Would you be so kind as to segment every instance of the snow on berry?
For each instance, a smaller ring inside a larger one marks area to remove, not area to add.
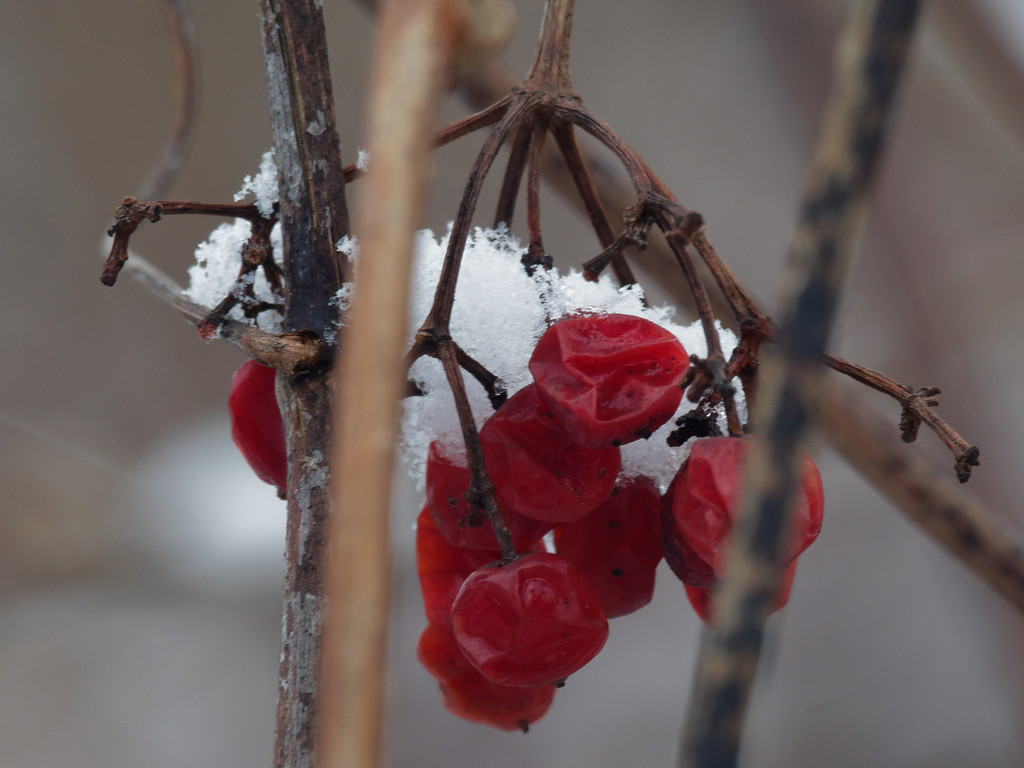
[[[590,283],[577,271],[537,270],[532,277],[523,269],[520,258],[527,250],[503,227],[496,229],[475,229],[468,239],[459,275],[451,321],[451,335],[465,351],[498,376],[510,395],[532,382],[528,362],[550,319],[581,313],[612,313],[642,317],[660,326],[677,339],[689,353],[706,357],[706,342],[699,322],[683,326],[674,320],[674,307],[646,307],[640,286],[619,287],[608,275]],[[412,478],[422,487],[429,445],[436,440],[452,446],[462,442],[454,402],[440,362],[424,356],[413,365],[410,375],[424,395],[405,399],[399,455]],[[661,489],[665,489],[689,451],[689,445],[669,448],[664,440],[674,427],[671,419],[649,438],[621,446],[622,477],[645,475],[652,478]],[[448,234],[438,240],[430,231],[420,231],[416,243],[416,260],[412,277],[409,317],[410,339],[429,312],[448,243]],[[479,428],[492,412],[485,391],[472,377],[465,377],[469,398]],[[735,334],[718,326],[724,353],[728,356],[736,343]],[[693,405],[684,400],[672,418],[687,412]],[[740,418],[746,419],[743,400],[739,397]]]

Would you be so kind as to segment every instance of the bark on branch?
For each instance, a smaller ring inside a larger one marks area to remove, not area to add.
[[[349,231],[339,144],[336,128],[321,4],[315,0],[261,0],[264,51],[280,197],[280,217],[284,246],[283,269],[287,293],[284,317],[285,331],[306,331],[321,337],[335,319],[330,302],[345,278],[334,244]],[[289,463],[286,568],[275,763],[279,768],[312,768],[316,743],[317,683],[323,598],[323,573],[327,511],[332,392],[328,366],[322,364],[303,374],[278,377],[278,397],[286,427]]]

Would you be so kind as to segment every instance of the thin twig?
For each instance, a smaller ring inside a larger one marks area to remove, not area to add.
[[[174,118],[171,131],[145,179],[136,192],[136,197],[146,200],[158,199],[165,196],[179,173],[194,122],[198,95],[198,50],[193,22],[184,0],[158,0],[170,36],[174,57]]]
[[[484,509],[496,538],[504,561],[511,562],[516,556],[510,532],[498,508],[494,488],[487,471],[482,445],[468,399],[454,343],[449,339],[440,343],[438,356],[444,368],[454,398],[467,452],[467,461],[471,476],[468,498],[472,506]]]
[[[262,217],[255,204],[212,204],[193,201],[161,200],[141,202],[130,196],[124,198],[116,210],[114,224],[108,229],[107,234],[113,237],[110,252],[104,264],[100,279],[102,284],[112,288],[128,258],[130,239],[142,221],[158,222],[164,215],[182,215],[189,214],[222,216],[244,218],[254,222]]]
[[[449,239],[448,248],[438,281],[438,285],[430,313],[421,331],[426,331],[437,337],[448,335],[449,323],[462,257],[484,180],[494,161],[500,148],[508,137],[510,132],[531,110],[540,99],[534,95],[529,94],[514,102],[499,122],[491,130],[471,169]]]
[[[861,5],[844,34],[836,83],[812,166],[790,258],[791,283],[779,326],[779,355],[766,356],[754,427],[762,433],[751,445],[743,480],[744,495],[725,559],[726,569],[715,598],[710,637],[702,646],[680,756],[681,766],[735,766],[738,756],[743,719],[762,644],[764,623],[776,590],[791,501],[795,496],[804,435],[817,414],[823,373],[819,362],[827,341],[851,243],[872,178],[917,12],[916,0],[881,0]]]
[[[743,432],[736,406],[734,389],[726,373],[726,362],[719,337],[712,308],[704,285],[685,247],[691,239],[677,228],[666,227],[663,232],[670,247],[685,276],[696,305],[702,326],[708,351],[705,360],[708,374],[706,383],[721,399],[724,406],[729,434],[733,436],[741,436]],[[691,401],[698,401],[704,394],[700,388],[691,386],[691,390],[688,394]],[[700,370],[697,366],[694,371]]]
[[[609,250],[614,242],[613,231],[588,167],[580,152],[572,126],[563,124],[555,127],[553,132],[559,149],[574,183],[581,202],[602,247],[609,256],[613,271],[620,285],[636,285],[636,279],[624,257],[622,249]],[[590,273],[596,277],[605,264],[595,259],[589,261]],[[544,163],[545,170],[550,167],[550,163]]]
[[[509,159],[502,182],[494,219],[494,227],[498,228],[502,223],[511,228],[518,195],[527,159],[528,150],[533,133],[529,122],[525,121],[516,132],[510,148]]]
[[[551,268],[551,261],[543,247],[542,223],[540,209],[540,158],[544,146],[549,122],[546,117],[538,117],[533,123],[529,149],[527,155],[527,182],[526,186],[527,220],[529,236],[528,252],[524,257],[524,264],[531,273],[538,267]]]
[[[938,406],[937,396],[941,393],[937,387],[927,387],[915,389],[899,383],[883,374],[832,355],[825,355],[825,361],[828,366],[862,384],[890,396],[899,402],[902,408],[900,426],[903,442],[915,442],[921,422],[927,424],[954,455],[957,478],[962,483],[969,480],[972,468],[979,465],[979,449],[966,441],[944,420],[935,413],[934,408]]]

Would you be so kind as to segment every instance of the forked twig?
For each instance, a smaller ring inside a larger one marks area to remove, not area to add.
[[[938,406],[939,389],[935,387],[924,387],[916,390],[900,383],[881,373],[849,362],[833,355],[825,355],[825,361],[828,366],[858,382],[894,398],[902,407],[900,430],[903,441],[909,443],[915,441],[921,424],[925,422],[955,456],[955,467],[958,480],[963,483],[969,479],[973,467],[979,465],[979,449],[966,441],[941,418],[933,409]]]
[[[239,347],[263,365],[276,368],[290,374],[307,371],[328,358],[330,351],[319,336],[306,332],[275,334],[268,333],[250,324],[226,318],[220,322],[217,337]],[[145,259],[134,253],[126,266],[125,273],[137,280],[156,295],[159,299],[173,308],[190,324],[198,328],[208,319],[209,309],[188,299],[183,290],[169,277]]]

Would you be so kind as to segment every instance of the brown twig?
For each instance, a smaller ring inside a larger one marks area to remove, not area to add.
[[[501,147],[510,136],[514,136],[514,151],[503,181],[497,214],[500,220],[510,221],[524,167],[529,168],[527,196],[529,226],[531,237],[530,250],[524,263],[529,271],[547,261],[542,245],[539,215],[539,156],[550,117],[546,115],[534,116],[535,108],[549,101],[551,88],[558,94],[568,90],[568,56],[573,0],[548,0],[534,67],[523,86],[513,93],[508,108],[492,129],[479,152],[469,175],[451,231],[432,306],[418,332],[416,341],[408,359],[410,363],[425,353],[439,358],[444,365],[460,420],[471,478],[470,492],[476,505],[487,512],[505,560],[515,556],[508,531],[496,503],[458,361],[457,347],[450,336],[450,320],[463,253],[483,183]]]
[[[499,120],[506,110],[512,96],[506,96],[483,110],[460,120],[440,130],[435,136],[434,143],[435,148],[442,147],[475,131],[491,125]],[[366,171],[355,164],[351,164],[344,167],[344,176],[346,184],[365,175]]]
[[[522,178],[526,165],[529,148],[533,133],[531,124],[525,120],[517,131],[511,143],[509,161],[506,167],[498,199],[494,221],[495,229],[503,224],[510,228],[513,222],[514,213]]]
[[[105,261],[100,280],[105,286],[112,287],[128,258],[130,238],[143,221],[158,222],[163,216],[191,214],[196,215],[210,215],[241,218],[256,221],[262,217],[254,204],[215,204],[192,201],[162,200],[142,202],[131,196],[124,198],[115,212],[115,223],[108,229],[107,234],[113,237],[110,253]]]
[[[609,211],[636,210],[634,193],[621,184],[601,158],[574,145],[574,151],[567,151],[562,136],[568,126],[557,124],[553,131],[562,154],[562,162],[554,151],[545,151],[544,173],[557,191],[572,204],[578,205],[588,214],[605,250],[584,265],[588,275],[594,277],[610,262],[614,269],[619,262],[618,256],[630,243],[629,231],[606,243],[605,224]],[[694,229],[691,244],[713,276],[740,332],[740,342],[727,367],[727,378],[739,377],[750,408],[755,403],[759,352],[763,344],[775,338],[776,329],[772,319],[762,312],[755,301],[718,254],[706,233],[701,229]],[[971,468],[977,465],[978,449],[965,440],[933,411],[924,399],[912,400],[902,432],[908,437],[913,436],[915,426],[923,422],[936,433],[954,454],[957,476],[963,481],[969,477]],[[500,98],[507,102],[506,94],[515,82],[514,76],[497,63],[491,62],[471,73],[461,86],[461,91],[471,105],[478,106]],[[653,257],[663,260],[672,258],[672,253],[662,241],[641,244],[649,248]],[[842,372],[871,385],[853,372],[868,370],[848,362],[849,368]],[[617,269],[616,276],[622,284],[634,283],[635,277]],[[580,182],[584,177],[588,183],[592,193]],[[633,226],[642,227],[643,223],[633,218]],[[609,138],[612,134],[608,129],[603,135]],[[825,361],[834,368],[829,357]]]
[[[527,155],[527,182],[526,186],[527,220],[529,236],[528,252],[524,257],[524,264],[531,275],[538,266],[549,270],[553,262],[546,252],[543,245],[542,224],[540,210],[540,160],[548,127],[548,120],[540,115],[532,124],[532,134]]]
[[[681,766],[735,766],[745,711],[762,644],[764,622],[776,591],[791,499],[795,497],[803,437],[817,414],[822,378],[821,360],[852,239],[874,170],[917,13],[916,0],[883,0],[863,4],[851,19],[844,36],[834,92],[812,165],[790,257],[791,283],[779,328],[779,354],[767,357],[755,421],[761,437],[753,441],[745,465],[743,498],[725,561],[726,569],[715,598],[710,638],[702,645],[680,756]]]
[[[828,366],[862,384],[890,396],[899,402],[902,408],[900,427],[903,442],[915,442],[921,424],[925,423],[934,431],[954,455],[957,479],[962,483],[969,481],[972,467],[979,465],[979,449],[966,441],[940,417],[933,411],[938,405],[939,388],[927,387],[915,389],[902,384],[881,373],[850,362],[836,356],[826,355],[824,360]]]
[[[516,558],[516,552],[508,529],[497,505],[494,486],[489,477],[481,443],[466,391],[453,342],[449,339],[439,343],[438,356],[443,365],[449,385],[456,403],[456,408],[464,439],[471,479],[467,499],[473,507],[483,508],[498,542],[503,561],[509,562]]]

